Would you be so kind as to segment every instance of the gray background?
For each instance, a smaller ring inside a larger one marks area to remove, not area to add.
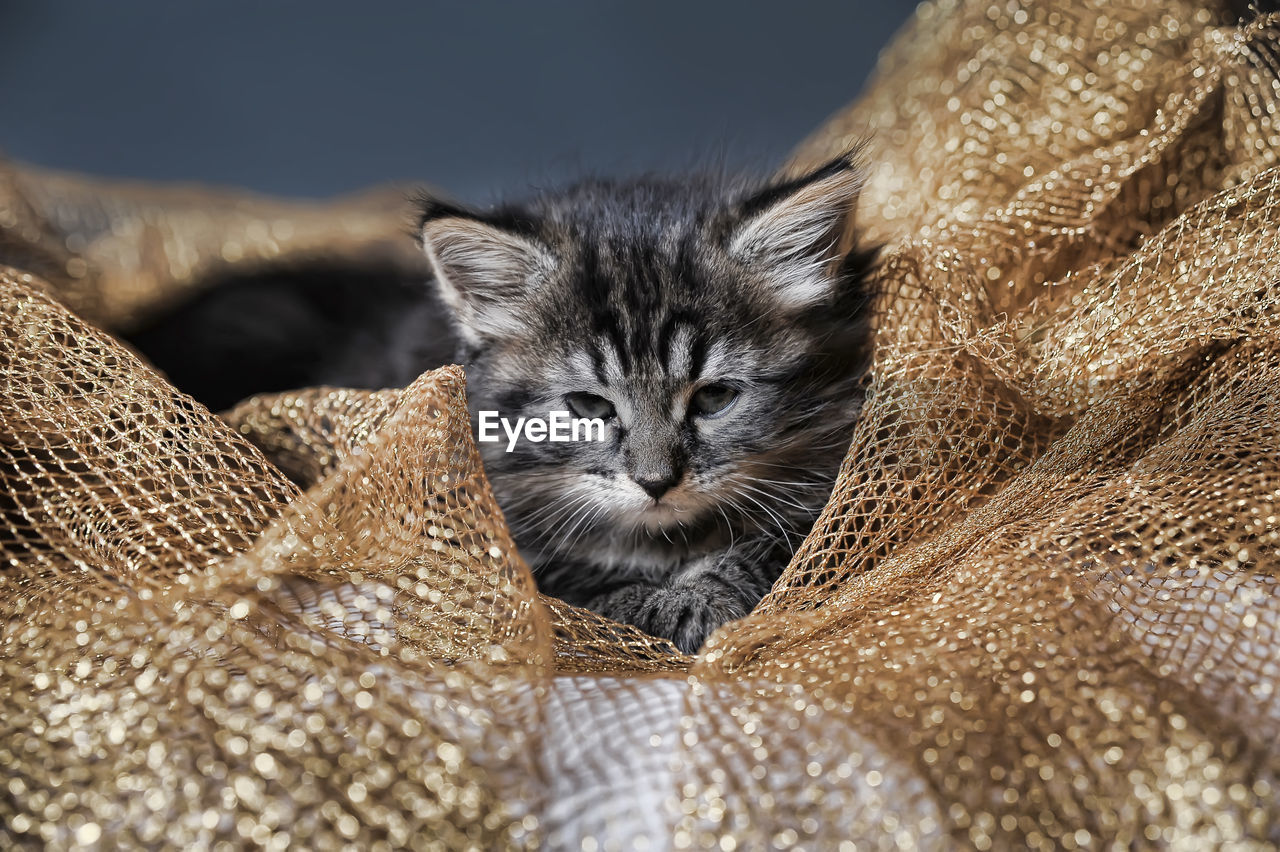
[[[422,181],[468,200],[483,202],[589,172],[619,173],[723,163],[735,169],[771,170],[801,138],[858,93],[882,48],[915,7],[911,0],[740,2],[558,2],[244,2],[0,0],[0,153],[28,162],[106,175],[238,185],[276,194],[319,197],[390,181]]]

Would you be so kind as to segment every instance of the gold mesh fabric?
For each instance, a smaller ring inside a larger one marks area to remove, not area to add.
[[[447,367],[398,392],[316,388],[249,400],[220,419],[191,402],[65,305],[116,326],[187,287],[137,245],[112,188],[10,168],[0,202],[3,259],[22,268],[0,273],[0,595],[5,617],[0,652],[0,845],[550,848],[1268,848],[1280,842],[1280,596],[1280,345],[1275,316],[1280,293],[1280,18],[1236,26],[1222,10],[1175,2],[948,2],[927,3],[886,53],[868,93],[810,138],[789,168],[798,171],[866,136],[870,174],[858,224],[885,245],[875,304],[875,364],[868,403],[823,516],[758,612],[719,631],[697,657],[537,594],[490,494],[467,428],[461,371]],[[178,195],[147,208],[160,231],[202,214],[209,247],[246,232],[240,215]],[[78,255],[76,205],[93,209],[124,254]],[[387,222],[367,211],[365,238],[394,245]],[[53,217],[43,185],[80,200]]]
[[[264,198],[247,193],[197,187],[159,186],[91,178],[0,162],[0,261],[40,276],[44,285],[82,317],[117,331],[128,330],[213,282],[273,264],[303,260],[365,265],[386,270],[426,273],[426,262],[407,235],[414,224],[409,192],[393,188],[377,189],[348,199],[322,204]]]

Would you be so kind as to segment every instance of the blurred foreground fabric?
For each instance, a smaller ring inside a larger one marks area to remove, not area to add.
[[[250,399],[220,419],[173,388],[109,335],[241,269],[302,255],[411,267],[417,262],[396,193],[308,206],[195,189],[130,187],[0,165],[0,609],[0,846],[467,848],[1267,848],[1280,840],[1280,343],[1275,312],[1280,295],[1280,18],[1239,25],[1226,10],[1183,2],[938,2],[926,3],[884,56],[869,91],[804,143],[788,168],[799,170],[866,138],[870,172],[858,224],[886,246],[876,305],[876,361],[869,402],[824,515],[759,611],[719,631],[698,658],[537,594],[492,498],[468,430],[462,371],[445,367],[401,391],[314,389]]]

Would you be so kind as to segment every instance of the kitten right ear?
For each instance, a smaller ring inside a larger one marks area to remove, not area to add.
[[[828,299],[837,283],[836,271],[845,255],[853,248],[853,226],[856,207],[865,175],[858,161],[859,149],[854,149],[802,177],[768,187],[741,203],[737,211],[738,221],[728,241],[730,254],[737,259],[765,271],[771,280],[774,298],[784,307],[792,309],[806,308]]]
[[[484,338],[501,337],[521,328],[520,307],[521,300],[553,267],[553,259],[549,250],[538,241],[475,213],[427,198],[423,203],[419,234],[423,248],[439,286],[441,297],[456,319],[461,334],[468,343],[477,344]]]

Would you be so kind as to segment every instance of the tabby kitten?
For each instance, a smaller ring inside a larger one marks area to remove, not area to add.
[[[826,501],[861,405],[868,339],[864,310],[871,253],[856,247],[851,221],[863,176],[849,155],[800,178],[745,191],[717,178],[587,181],[523,204],[483,213],[428,198],[423,204],[420,238],[460,338],[473,413],[491,409],[511,421],[561,410],[606,421],[604,441],[481,443],[486,469],[506,518],[543,591],[673,641],[682,651],[694,652],[716,627],[747,614],[771,587]]]

